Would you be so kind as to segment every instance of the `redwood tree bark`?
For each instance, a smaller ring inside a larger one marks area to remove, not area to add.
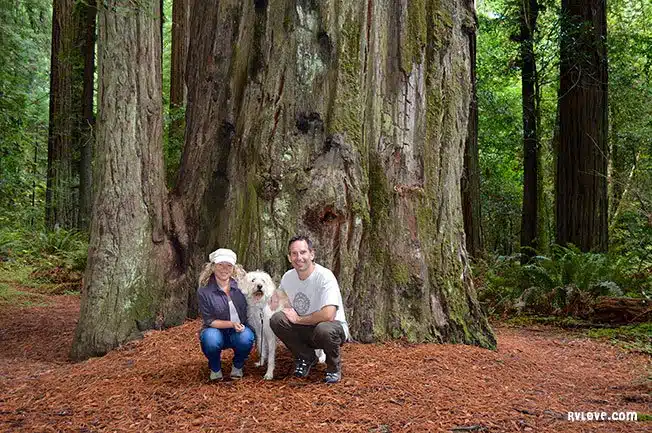
[[[95,41],[95,11],[94,0],[89,2],[77,2],[70,0],[55,0],[53,4],[53,17],[51,67],[50,107],[46,201],[46,226],[51,229],[57,227],[87,229],[90,217],[92,139],[93,109],[94,49]]]
[[[534,50],[534,33],[536,29],[538,14],[538,0],[521,1],[520,14],[520,27],[522,100],[523,138],[524,160],[523,195],[521,233],[521,246],[524,254],[523,260],[534,254],[540,249],[539,218],[539,204],[540,196],[543,192],[539,190],[539,167],[540,163],[538,130],[537,80],[536,60]]]
[[[95,123],[94,108],[95,43],[96,39],[96,23],[97,9],[95,0],[87,0],[83,2],[77,2],[75,6],[78,30],[75,47],[82,59],[75,73],[76,78],[81,81],[81,90],[79,103],[81,107],[81,114],[77,127],[77,144],[79,156],[79,213],[77,227],[83,230],[88,230],[90,225],[92,198],[92,166],[94,135],[93,131]]]
[[[46,207],[45,212],[46,225],[50,230],[56,227],[71,228],[75,226],[75,201],[73,193],[73,133],[76,117],[72,103],[74,86],[73,66],[76,60],[73,45],[75,30],[73,15],[74,0],[54,0],[53,5],[50,83],[49,128],[48,141],[48,160],[46,190]]]
[[[353,335],[362,342],[392,337],[472,343],[490,347],[496,342],[477,302],[469,274],[461,208],[460,183],[471,96],[471,61],[469,36],[474,28],[473,10],[463,0],[403,2],[286,1],[242,2],[233,0],[213,5],[196,3],[191,15],[186,143],[177,190],[187,236],[187,256],[196,268],[210,249],[223,245],[235,249],[247,269],[263,268],[278,278],[289,267],[285,258],[288,238],[296,232],[308,233],[316,241],[317,261],[334,270],[342,288]]]
[[[169,275],[169,244],[164,225],[165,205],[162,147],[162,113],[160,41],[158,0],[141,1],[137,3],[111,0],[103,3],[99,10],[98,66],[100,81],[98,100],[97,155],[94,174],[95,188],[88,261],[82,294],[81,310],[71,354],[74,360],[102,354],[123,342],[138,336],[140,331],[160,325],[162,320],[156,315],[165,296],[165,282]]]
[[[208,253],[218,247],[234,248],[246,269],[263,268],[277,279],[289,267],[286,258],[288,237],[300,231],[315,239],[318,261],[333,270],[341,284],[353,337],[364,342],[404,336],[411,341],[460,342],[495,348],[495,338],[475,297],[464,241],[460,186],[471,95],[470,35],[474,29],[473,11],[466,0],[404,2],[294,1],[287,0],[195,2],[191,11],[191,31],[187,71],[188,95],[185,145],[178,180],[164,207],[160,130],[160,94],[156,0],[148,0],[144,11],[125,13],[110,4],[100,12],[100,115],[98,121],[98,169],[88,268],[76,341],[78,358],[108,350],[150,326],[180,324],[192,310],[198,272]]]
[[[557,160],[556,197],[556,242],[562,244],[573,243],[583,251],[607,251],[608,245],[607,164],[608,160],[607,131],[608,124],[607,97],[606,7],[604,0],[588,0],[578,1],[562,0],[562,25],[559,110],[560,114],[560,136]]]

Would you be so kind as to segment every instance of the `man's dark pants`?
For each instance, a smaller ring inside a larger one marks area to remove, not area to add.
[[[301,358],[309,362],[314,362],[316,357],[314,349],[323,349],[326,356],[326,372],[336,372],[341,370],[341,365],[340,348],[344,343],[346,339],[344,330],[341,322],[337,321],[322,322],[316,325],[302,325],[292,324],[283,312],[279,311],[274,314],[270,319],[270,326],[276,335],[292,353],[295,358]]]

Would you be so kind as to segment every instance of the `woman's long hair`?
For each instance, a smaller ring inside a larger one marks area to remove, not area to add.
[[[213,264],[210,262],[206,263],[205,263],[204,267],[200,274],[198,281],[199,285],[199,287],[203,287],[207,286],[210,278],[213,273]]]

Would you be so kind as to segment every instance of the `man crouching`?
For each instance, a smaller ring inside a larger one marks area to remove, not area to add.
[[[295,359],[294,377],[304,378],[308,376],[310,370],[318,361],[314,349],[322,349],[326,356],[326,372],[324,383],[338,383],[342,378],[341,367],[340,348],[349,337],[349,333],[344,311],[341,293],[336,278],[330,270],[314,262],[315,255],[312,243],[307,236],[295,236],[288,242],[288,258],[294,269],[287,271],[281,279],[280,288],[287,294],[292,308],[286,308],[274,314],[270,320],[270,326],[276,335],[292,353]]]

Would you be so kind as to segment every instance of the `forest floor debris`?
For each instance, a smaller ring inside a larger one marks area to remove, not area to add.
[[[207,366],[198,344],[199,320],[168,330],[147,332],[143,340],[131,342],[103,357],[74,364],[66,360],[79,313],[79,297],[74,295],[49,296],[47,305],[0,305],[0,432],[150,432],[452,432],[643,432],[652,429],[652,421],[569,422],[568,412],[592,411],[652,413],[651,358],[545,325],[516,328],[495,324],[499,350],[493,351],[462,345],[411,344],[400,342],[367,345],[350,343],[344,348],[343,382],[335,385],[322,385],[323,366],[315,367],[306,381],[292,378],[292,359],[285,348],[277,353],[277,380],[263,381],[264,368],[255,368],[255,353],[246,363],[244,380],[209,383]],[[230,369],[231,354],[224,353],[224,369]]]

